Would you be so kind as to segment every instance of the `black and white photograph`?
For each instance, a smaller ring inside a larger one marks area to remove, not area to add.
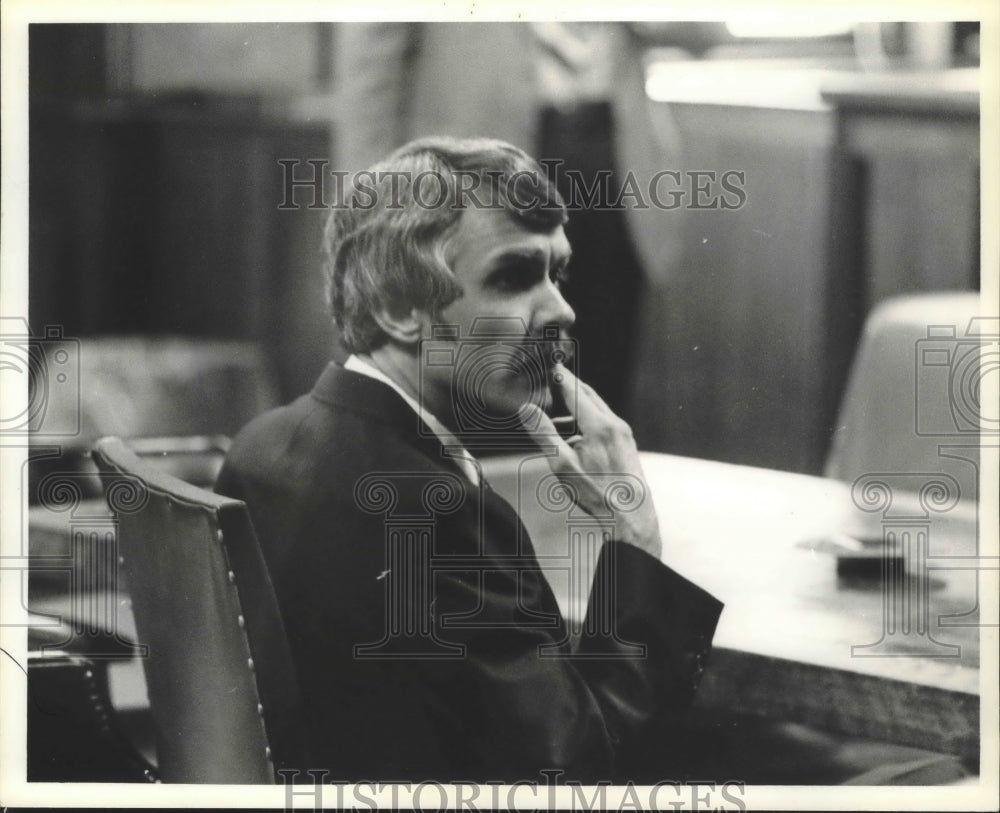
[[[79,4],[14,0],[2,4],[2,263],[0,269],[0,805],[43,806],[517,810],[997,810],[1000,425],[1000,9],[994,3],[544,5],[319,2]]]

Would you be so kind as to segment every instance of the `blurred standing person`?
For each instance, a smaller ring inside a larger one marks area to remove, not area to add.
[[[673,24],[599,22],[457,23],[341,23],[335,48],[342,110],[336,144],[335,169],[354,172],[409,139],[439,133],[459,137],[487,136],[507,140],[544,158],[558,156],[561,163],[546,168],[571,205],[582,196],[570,186],[573,171],[588,189],[604,174],[612,174],[607,191],[575,211],[566,230],[575,250],[564,294],[578,315],[574,334],[578,342],[580,372],[618,413],[628,415],[627,395],[633,368],[622,361],[637,357],[639,301],[644,284],[654,287],[668,277],[677,264],[681,246],[679,212],[648,212],[634,196],[614,205],[625,174],[634,176],[643,192],[658,171],[678,168],[680,149],[676,132],[655,131],[645,90],[644,50],[649,41],[669,39]]]

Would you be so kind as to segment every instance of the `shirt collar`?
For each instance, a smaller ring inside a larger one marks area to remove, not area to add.
[[[479,462],[464,447],[458,439],[442,422],[387,375],[371,364],[352,353],[343,365],[344,369],[370,377],[390,387],[415,411],[417,415],[435,434],[445,449],[448,456],[453,458],[471,482],[478,486],[481,480]]]

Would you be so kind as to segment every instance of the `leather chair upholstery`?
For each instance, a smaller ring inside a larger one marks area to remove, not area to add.
[[[160,777],[163,782],[247,784],[276,782],[276,769],[308,767],[297,689],[285,634],[273,589],[244,503],[207,492],[163,472],[135,455],[119,438],[103,438],[93,451],[109,505],[117,516],[120,564],[131,598],[139,644],[149,648],[143,665],[154,724]]]
[[[157,777],[155,767],[147,762],[135,746],[113,709],[109,691],[108,660],[61,652],[40,652],[29,649],[28,670],[27,778],[29,782],[154,782]]]

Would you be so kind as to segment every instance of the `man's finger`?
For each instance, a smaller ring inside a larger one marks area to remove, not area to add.
[[[589,395],[584,388],[586,386],[563,365],[556,365],[553,380],[560,389],[563,401],[575,419],[576,418],[581,430],[585,433],[592,427],[603,420],[602,415],[603,411],[595,399],[596,393]]]
[[[593,400],[601,411],[608,415],[618,416],[613,410],[596,390],[588,384],[583,384],[586,392]]]
[[[599,394],[593,387],[577,378],[577,385],[595,404],[601,411],[609,415],[616,415],[613,411]]]
[[[594,388],[576,376],[563,366],[558,364],[557,371],[562,377],[562,384],[571,388],[568,391],[564,389],[564,395],[568,403],[573,392],[582,393],[589,398],[600,411],[613,415],[615,414]]]
[[[557,473],[568,471],[582,471],[577,454],[569,444],[560,436],[550,417],[536,404],[526,403],[519,410],[519,418],[523,426],[532,438],[541,445],[555,445],[558,450],[558,456],[554,458],[549,458],[549,466]]]

